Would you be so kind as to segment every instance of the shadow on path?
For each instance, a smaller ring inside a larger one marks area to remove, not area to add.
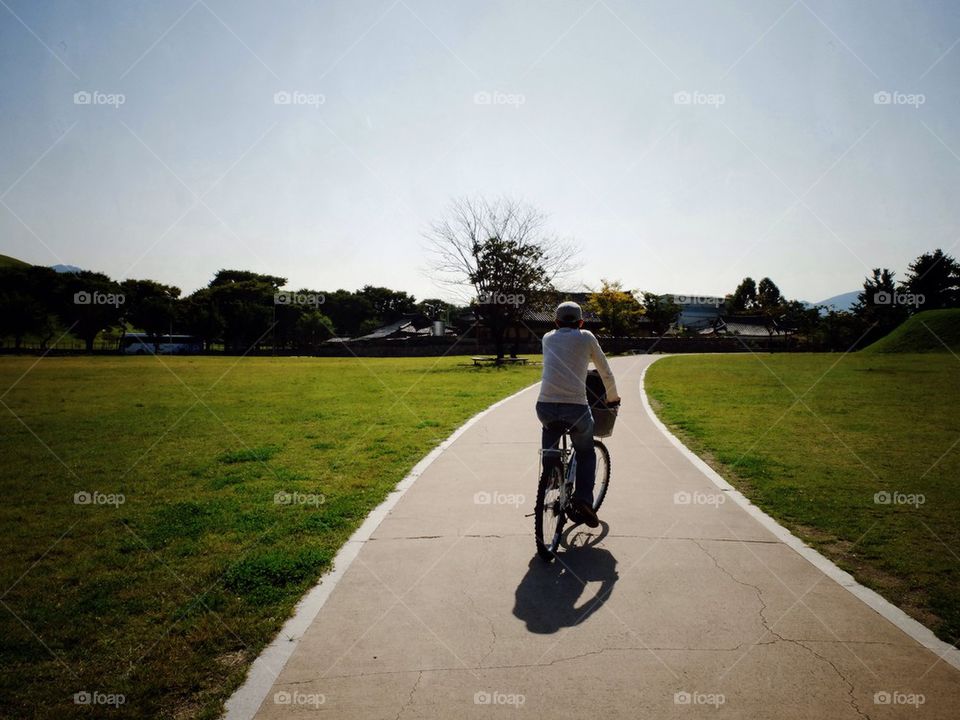
[[[581,527],[572,528],[564,534],[563,545],[568,550],[558,553],[553,563],[547,563],[536,555],[530,561],[527,572],[516,589],[513,614],[525,622],[528,631],[539,634],[552,634],[564,627],[572,627],[585,621],[608,599],[618,578],[616,558],[607,550],[596,546],[608,532],[605,522],[599,535],[595,535]],[[580,601],[588,583],[601,583],[596,591]]]

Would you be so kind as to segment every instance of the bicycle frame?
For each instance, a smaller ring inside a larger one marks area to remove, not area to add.
[[[540,477],[538,482],[536,506],[534,510],[537,551],[542,558],[548,561],[552,560],[561,541],[564,526],[570,517],[572,501],[575,493],[577,464],[575,451],[572,447],[572,440],[569,431],[562,433],[555,448],[540,449]],[[593,441],[598,460],[593,506],[594,511],[598,510],[606,495],[610,477],[610,457],[605,445],[595,437]]]
[[[565,510],[573,493],[576,475],[576,454],[570,447],[569,434],[565,432],[561,437],[558,448],[552,449],[541,449],[541,475],[544,470],[544,462],[546,457],[556,457],[560,464],[561,470],[561,476],[565,479],[560,491],[559,503],[561,508]]]

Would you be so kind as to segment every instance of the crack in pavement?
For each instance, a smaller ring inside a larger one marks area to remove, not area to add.
[[[717,569],[726,575],[735,583],[753,589],[761,606],[758,614],[764,628],[780,641],[790,643],[800,647],[831,667],[835,673],[847,687],[847,693],[850,705],[859,716],[870,720],[868,715],[863,712],[857,703],[854,693],[855,687],[837,667],[833,662],[813,649],[804,644],[804,641],[786,637],[773,629],[765,615],[767,605],[762,596],[762,591],[759,586],[741,580],[720,564],[717,558],[698,541],[693,540],[697,547],[712,560]],[[770,643],[754,643],[757,645]],[[833,641],[842,643],[844,641]]]
[[[418,675],[417,679],[413,686],[405,703],[401,707],[400,711],[396,714],[395,720],[399,720],[401,716],[409,706],[412,703],[414,695],[423,677],[424,671],[421,670]]]
[[[492,637],[488,648],[484,654],[477,663],[477,669],[483,668],[483,663],[486,659],[493,651],[497,641],[497,636],[494,622],[489,616],[481,612],[477,607],[473,597],[462,587],[460,591],[468,601],[475,614],[484,619],[488,624]]]
[[[870,716],[861,710],[857,702],[854,694],[855,688],[853,684],[837,667],[834,662],[814,650],[806,645],[801,641],[792,641],[804,648],[830,666],[841,680],[847,685],[848,689],[849,702],[859,716],[870,720]]]

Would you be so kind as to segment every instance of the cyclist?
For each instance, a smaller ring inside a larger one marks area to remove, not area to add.
[[[597,528],[599,521],[593,505],[596,460],[593,437],[594,421],[586,396],[586,379],[591,359],[603,380],[608,404],[618,405],[620,401],[613,374],[595,336],[583,328],[582,308],[575,302],[563,302],[556,308],[555,319],[556,329],[546,333],[542,340],[543,366],[541,389],[536,405],[537,416],[542,424],[542,449],[557,449],[563,432],[548,428],[549,423],[560,421],[568,425],[576,457],[576,476],[574,496],[571,503],[571,513],[573,521]]]

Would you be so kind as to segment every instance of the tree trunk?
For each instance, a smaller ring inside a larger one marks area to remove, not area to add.
[[[503,327],[498,324],[495,331],[494,336],[496,351],[496,364],[502,364],[505,356],[505,340],[504,336],[505,332]]]

